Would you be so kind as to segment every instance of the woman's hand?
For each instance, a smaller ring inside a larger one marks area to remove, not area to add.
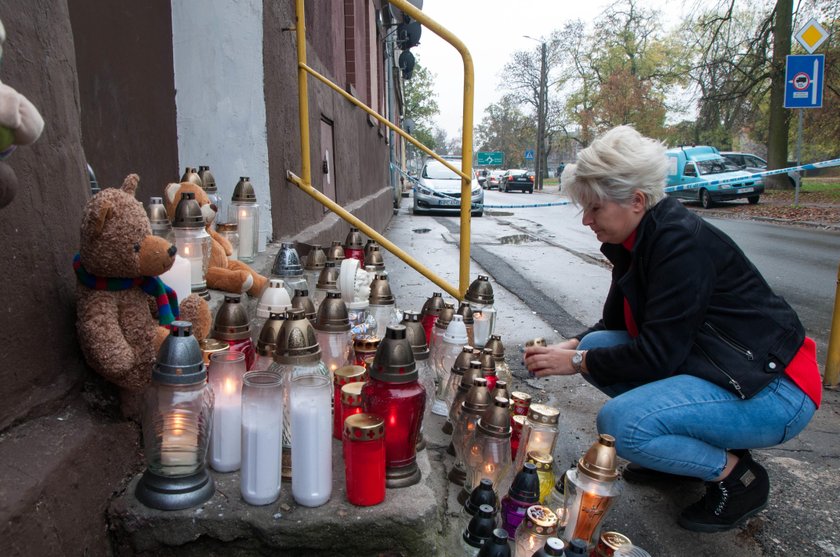
[[[579,343],[578,339],[570,339],[559,343],[545,347],[539,346],[527,347],[525,354],[525,364],[528,369],[530,374],[538,377],[542,377],[552,375],[572,375],[576,373],[572,365],[571,360]]]

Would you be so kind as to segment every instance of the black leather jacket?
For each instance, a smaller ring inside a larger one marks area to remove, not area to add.
[[[602,321],[576,338],[595,330],[626,330],[623,301],[626,296],[640,335],[627,345],[588,350],[585,365],[595,382],[603,386],[625,382],[650,382],[678,374],[694,375],[726,388],[744,398],[752,397],[782,372],[801,346],[805,337],[804,329],[795,312],[780,296],[774,294],[760,273],[731,239],[721,231],[689,211],[673,198],[665,198],[646,213],[639,225],[634,248],[629,252],[619,244],[603,244],[601,250],[614,265],[610,290],[604,305]]]

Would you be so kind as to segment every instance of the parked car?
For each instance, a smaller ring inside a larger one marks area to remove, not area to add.
[[[490,170],[484,185],[484,189],[500,189],[501,178],[505,171],[503,170]]]
[[[692,201],[699,201],[704,208],[708,208],[718,201],[746,198],[750,204],[756,204],[764,190],[762,179],[751,178],[749,173],[741,170],[735,165],[722,157],[716,148],[708,146],[670,148],[666,153],[669,163],[666,186],[688,186],[682,190],[669,192],[669,195]],[[725,184],[715,184],[720,180],[734,180]]]
[[[727,152],[719,153],[725,158],[747,172],[754,173],[762,172],[767,170],[767,161],[756,155],[750,153],[736,152]],[[799,179],[800,173],[796,171],[786,173],[790,182],[793,188]],[[789,166],[795,166],[795,163],[788,163]]]
[[[507,192],[514,190],[519,190],[523,192],[533,193],[534,183],[534,173],[527,170],[519,169],[509,169],[501,176],[500,191]]]
[[[413,214],[420,214],[432,211],[460,212],[461,182],[461,177],[438,161],[434,159],[428,159],[424,164],[418,181],[413,188]],[[472,216],[481,217],[483,213],[484,191],[479,185],[474,171],[472,174],[471,189]],[[447,162],[460,169],[461,160],[447,157]]]

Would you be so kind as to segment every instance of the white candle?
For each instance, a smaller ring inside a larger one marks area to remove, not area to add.
[[[240,239],[240,245],[238,254],[239,260],[252,260],[255,256],[255,220],[251,211],[245,208],[238,208],[237,213],[238,227]]]
[[[176,468],[168,471],[172,474],[182,473],[187,474],[194,472],[198,463],[198,434],[195,423],[190,418],[188,413],[181,411],[175,411],[164,416],[161,444],[161,462],[163,466]]]
[[[474,313],[474,338],[476,345],[480,347],[485,345],[491,333],[491,317],[481,312]]]
[[[221,472],[231,472],[239,469],[241,462],[241,397],[237,383],[233,378],[227,377],[220,390],[216,395],[213,416],[213,425],[210,443],[209,463],[214,470]]]
[[[254,422],[242,423],[242,446],[241,491],[243,499],[248,503],[254,505],[266,505],[276,500],[280,493],[281,485],[281,448],[282,424],[282,414],[275,412],[254,416]]]
[[[184,257],[189,260],[191,268],[191,286],[194,287],[200,286],[204,284],[203,267],[203,259],[201,251],[197,246],[188,243],[183,245]]]
[[[179,303],[191,294],[191,265],[188,259],[176,254],[174,262],[170,269],[159,277],[165,284],[174,290],[178,298]]]
[[[291,405],[292,470],[292,493],[296,502],[304,506],[315,507],[322,505],[330,499],[332,484],[332,419],[330,408],[333,391],[328,377],[320,376],[307,376],[292,380]]]

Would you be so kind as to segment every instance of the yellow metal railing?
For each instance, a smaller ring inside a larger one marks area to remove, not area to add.
[[[390,0],[391,3],[454,46],[462,56],[464,67],[464,85],[461,168],[458,169],[388,120],[306,64],[305,13],[304,0],[296,0],[296,26],[298,70],[301,159],[301,177],[287,171],[287,179],[296,186],[368,236],[454,297],[460,300],[466,292],[469,282],[473,130],[474,69],[471,55],[462,42],[450,32],[438,24],[405,0]],[[455,288],[439,276],[312,186],[311,175],[308,88],[308,75],[312,76],[379,121],[429,156],[437,160],[461,177],[459,287]]]
[[[838,267],[834,306],[827,354],[827,358],[824,370],[824,386],[833,388],[837,387],[840,376],[840,267]]]

